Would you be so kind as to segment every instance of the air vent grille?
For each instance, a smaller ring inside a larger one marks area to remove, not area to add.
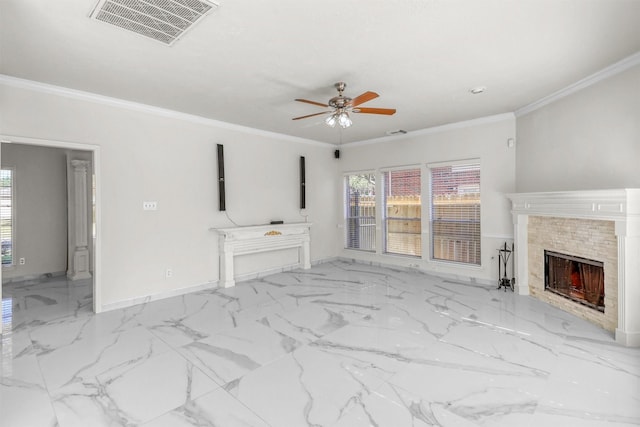
[[[91,15],[93,19],[99,20],[142,35],[170,45],[174,42],[206,14],[217,7],[217,4],[208,1],[192,0],[100,0]]]

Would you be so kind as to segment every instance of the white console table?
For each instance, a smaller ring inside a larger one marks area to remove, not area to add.
[[[299,264],[304,269],[311,268],[310,257],[310,231],[311,223],[291,223],[289,224],[277,224],[211,229],[219,234],[220,273],[220,286],[227,288],[235,285],[234,274],[234,257],[237,256],[284,249],[299,248]]]

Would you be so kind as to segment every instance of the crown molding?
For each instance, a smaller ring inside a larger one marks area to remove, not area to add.
[[[474,119],[446,124],[414,131],[410,131],[405,134],[388,136],[366,140],[342,144],[341,147],[353,147],[395,141],[421,136],[440,133],[460,129],[498,122],[507,120],[511,120],[515,118],[514,114],[510,112],[496,115],[482,117]]]
[[[52,85],[0,74],[0,83],[9,86],[62,96],[164,117],[264,137],[311,145],[335,148],[336,144],[323,142],[244,126],[154,106],[73,89]],[[402,135],[394,135],[342,144],[337,146],[346,148],[401,140],[418,136],[433,134],[506,120],[520,117],[597,83],[634,67],[640,65],[640,51],[564,88],[512,112],[489,116],[412,131]]]
[[[153,115],[223,129],[230,130],[263,137],[311,145],[335,148],[335,144],[327,143],[309,139],[268,131],[253,128],[222,121],[145,104],[73,89],[0,74],[0,84],[12,87],[30,90],[37,92],[51,94],[69,98],[76,99]]]
[[[640,64],[640,52],[636,53],[601,70],[564,88],[516,110],[515,113],[516,118],[525,115],[551,103],[555,102],[563,98],[627,70]]]
[[[62,148],[72,150],[92,151],[96,151],[100,149],[100,145],[67,141],[38,138],[28,137],[16,135],[0,134],[0,143],[7,144],[16,143],[26,145],[34,145],[57,148]]]

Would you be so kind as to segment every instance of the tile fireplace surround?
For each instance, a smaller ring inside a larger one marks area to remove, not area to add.
[[[640,347],[640,189],[606,190],[508,194],[512,204],[516,251],[516,288],[519,294],[532,296],[590,321],[614,333],[616,341],[625,346]],[[550,250],[601,261],[604,265],[605,275],[605,313],[600,313],[544,290],[544,250]]]

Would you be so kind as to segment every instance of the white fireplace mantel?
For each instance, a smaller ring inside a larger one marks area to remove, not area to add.
[[[285,249],[298,248],[299,252],[299,265],[304,269],[311,268],[310,257],[310,231],[311,223],[289,223],[287,224],[274,224],[250,226],[227,228],[215,228],[210,230],[217,232],[219,236],[220,270],[220,287],[231,287],[235,285],[234,257],[238,256]]]
[[[607,190],[523,193],[508,194],[507,197],[511,200],[516,250],[516,284],[519,294],[529,295],[528,240],[528,226],[529,216],[541,216],[601,220],[614,221],[616,238],[618,243],[618,325],[615,332],[617,341],[628,346],[640,346],[640,189],[615,189]]]

